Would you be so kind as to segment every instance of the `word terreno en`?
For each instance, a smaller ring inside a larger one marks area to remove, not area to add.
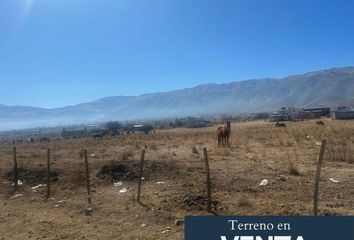
[[[228,223],[231,225],[230,228],[231,231],[270,231],[274,230],[285,231],[290,231],[291,227],[289,223],[278,223],[276,226],[272,223],[241,223],[237,221],[239,220],[228,220]],[[301,236],[294,237],[292,236],[287,236],[281,235],[283,236],[269,236],[265,238],[260,236],[235,236],[232,238],[228,238],[225,236],[220,236],[220,240],[303,240],[305,239]]]

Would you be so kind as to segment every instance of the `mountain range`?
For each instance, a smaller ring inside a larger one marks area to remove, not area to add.
[[[106,121],[113,120],[126,120],[151,119],[214,114],[269,111],[277,109],[282,106],[306,107],[327,105],[332,106],[354,104],[354,67],[342,67],[289,76],[284,78],[267,78],[239,81],[221,84],[206,84],[184,89],[165,92],[147,94],[136,96],[118,96],[101,98],[95,101],[71,106],[50,109],[21,106],[12,106],[0,105],[0,130],[74,124]]]

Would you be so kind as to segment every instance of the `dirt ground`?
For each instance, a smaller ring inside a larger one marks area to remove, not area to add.
[[[48,143],[37,143],[17,145],[17,155],[19,170],[19,178],[23,183],[15,193],[12,192],[12,145],[0,144],[0,239],[124,239],[128,240],[171,239],[184,239],[183,217],[187,215],[211,215],[206,211],[207,205],[204,163],[202,153],[202,147],[207,147],[211,170],[213,214],[222,215],[313,215],[312,200],[316,167],[322,139],[328,139],[321,176],[319,200],[319,215],[354,215],[354,121],[337,121],[325,120],[326,127],[317,126],[314,121],[308,121],[288,123],[286,128],[275,128],[273,123],[262,121],[238,123],[233,123],[230,140],[231,148],[218,148],[216,138],[216,126],[199,129],[183,129],[159,130],[155,133],[122,135],[96,140],[89,138],[64,140],[59,138]],[[46,183],[46,147],[51,147],[52,170],[51,199],[46,200],[46,187],[31,188]],[[91,183],[92,187],[92,205],[87,205],[86,179],[82,149],[88,150]],[[136,202],[137,184],[141,151],[146,148],[141,203]],[[86,216],[84,210],[92,206],[92,215]],[[269,180],[267,186],[260,186],[260,182],[265,179]],[[192,152],[194,146],[197,151]]]

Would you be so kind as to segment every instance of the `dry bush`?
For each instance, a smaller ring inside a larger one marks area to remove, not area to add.
[[[301,143],[300,142],[303,136],[301,132],[302,131],[297,128],[292,128],[291,130],[291,134],[297,143]]]
[[[326,152],[328,155],[329,160],[333,161],[337,161],[344,162],[353,163],[354,161],[353,151],[351,150],[350,146],[346,141],[342,140],[338,141],[329,141],[329,142],[326,146]]]
[[[288,164],[288,173],[291,175],[297,176],[301,175],[298,169],[294,164],[293,160],[292,159],[289,155],[288,153],[289,166]],[[298,159],[298,154],[296,148],[294,148],[294,150],[292,151],[294,151],[293,155],[297,164],[299,162]]]
[[[299,170],[297,168],[294,164],[292,160],[290,159],[289,158],[288,172],[290,175],[299,176],[300,174]]]
[[[296,176],[300,176],[301,174],[298,168],[295,164],[295,162],[298,163],[298,157],[296,151],[297,150],[294,150],[294,154],[292,155],[289,154],[289,152],[281,154],[280,152],[279,155],[279,161],[278,159],[279,165],[275,168],[279,171],[288,174]],[[293,159],[294,158],[296,159]]]
[[[123,160],[127,160],[131,157],[133,157],[133,155],[132,151],[126,151],[121,154],[121,159]]]

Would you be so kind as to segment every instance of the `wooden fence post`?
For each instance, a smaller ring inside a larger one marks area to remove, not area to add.
[[[89,168],[87,155],[87,151],[86,149],[82,150],[84,151],[84,156],[86,171],[86,183],[88,197],[87,195],[88,204],[90,205],[91,203],[92,205],[91,196],[90,183]]]
[[[206,147],[203,147],[203,152],[205,164],[206,176],[207,191],[208,199],[208,210],[210,213],[211,209],[211,186],[210,175],[209,162],[208,158],[207,149]]]
[[[47,193],[46,198],[49,199],[50,197],[50,187],[51,181],[50,176],[51,178],[50,173],[51,173],[50,166],[51,162],[50,164],[50,148],[47,148]]]
[[[138,186],[137,201],[140,202],[141,191],[141,187],[143,174],[144,161],[145,157],[145,149],[143,149],[142,152],[141,156],[140,169],[138,182]]]
[[[315,180],[314,193],[313,200],[313,204],[314,216],[317,216],[318,212],[318,200],[319,186],[320,176],[323,159],[325,149],[326,141],[327,140],[322,140],[320,153],[319,158],[317,165],[317,170]]]
[[[17,191],[18,187],[18,170],[17,159],[16,148],[14,145],[13,150],[13,167],[14,183],[14,191]]]

